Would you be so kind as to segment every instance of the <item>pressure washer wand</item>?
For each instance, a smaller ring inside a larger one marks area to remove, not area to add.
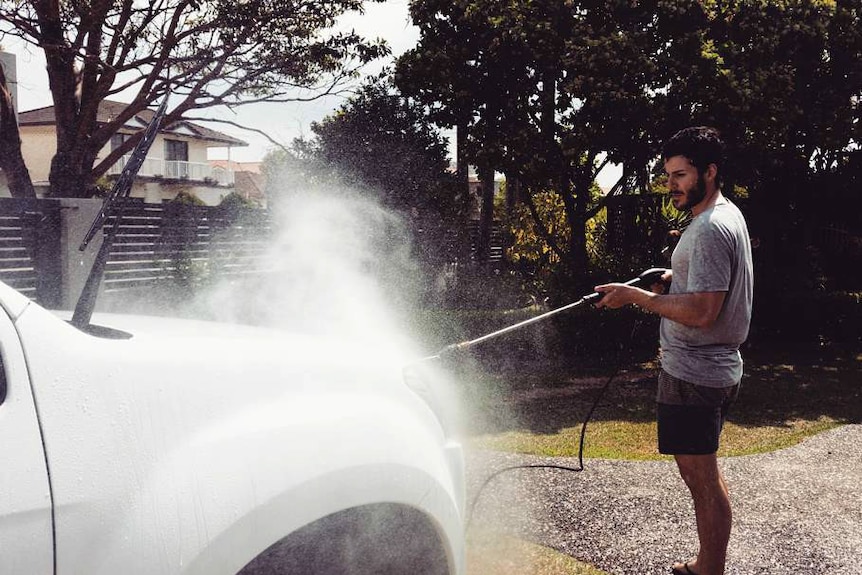
[[[594,303],[600,300],[604,294],[597,292],[593,292],[572,303],[526,320],[474,339],[447,346],[440,351],[436,357],[449,354],[453,352],[462,351],[475,345],[544,320],[587,303]],[[639,287],[647,287],[653,284],[661,282],[662,276],[668,271],[664,268],[650,268],[642,273],[637,277],[624,283],[624,285]]]

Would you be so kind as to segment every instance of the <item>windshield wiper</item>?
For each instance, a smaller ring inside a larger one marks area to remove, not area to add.
[[[120,225],[128,196],[135,178],[151,146],[157,135],[166,110],[168,97],[166,94],[145,131],[144,135],[134,149],[129,159],[104,202],[79,248],[83,252],[91,240],[107,223],[109,218],[113,217],[113,225],[104,237],[74,311],[70,324],[82,330],[89,326],[109,254]]]

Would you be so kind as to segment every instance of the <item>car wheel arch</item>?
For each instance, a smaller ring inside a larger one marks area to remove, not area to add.
[[[288,575],[313,573],[320,575],[350,574],[355,575],[405,575],[419,573],[430,575],[449,575],[452,563],[446,545],[434,521],[419,509],[401,503],[378,503],[364,505],[330,514],[295,531],[269,547],[246,565],[236,575]]]

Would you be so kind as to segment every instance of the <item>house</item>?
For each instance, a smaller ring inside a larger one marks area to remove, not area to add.
[[[17,65],[15,55],[0,50],[0,68],[2,66],[5,77],[8,90],[11,97],[13,109],[17,110],[18,97],[17,92],[18,81],[17,83]]]
[[[173,199],[180,191],[193,194],[209,205],[217,205],[222,198],[235,190],[235,175],[230,166],[215,170],[208,160],[208,148],[228,148],[228,156],[231,148],[247,146],[247,142],[188,121],[180,121],[168,126],[163,126],[139,171],[130,195],[141,198],[147,203],[159,203]],[[51,161],[56,151],[56,125],[54,110],[52,106],[18,113],[18,118],[22,144],[22,153],[37,191],[47,191]],[[126,139],[147,126],[154,115],[154,111],[147,109],[130,119],[112,138],[99,154],[97,161],[103,159]],[[105,124],[121,113],[127,105],[123,103],[106,100],[100,103],[97,120]],[[105,174],[109,181],[119,176],[129,156],[125,156]]]
[[[478,220],[480,216],[482,201],[482,189],[483,185],[474,169],[471,165],[468,174],[468,182],[470,198],[469,216],[471,220]],[[505,178],[500,174],[495,172],[494,177],[494,196],[496,197],[501,191],[505,182]]]
[[[262,162],[241,162],[221,159],[223,160],[210,160],[210,165],[215,176],[220,177],[224,174],[232,173],[234,180],[234,191],[242,197],[253,202],[260,207],[265,208],[267,203],[265,192],[265,177],[262,171]]]

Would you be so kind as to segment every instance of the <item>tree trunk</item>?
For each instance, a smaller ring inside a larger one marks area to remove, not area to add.
[[[93,133],[96,121],[96,112],[93,106],[97,105],[99,96],[89,89],[87,93],[80,92],[82,74],[76,69],[75,54],[64,37],[59,3],[50,2],[39,11],[39,24],[45,46],[46,66],[54,107],[57,144],[56,153],[52,161],[49,179],[51,197],[87,197],[92,167],[98,150],[91,152],[92,143],[80,136]],[[93,62],[86,62],[84,66],[93,66]]]
[[[505,199],[506,213],[511,216],[514,212],[516,205],[522,200],[521,191],[521,182],[517,175],[508,172],[505,176],[505,186],[506,194]]]
[[[571,221],[570,252],[570,259],[572,267],[576,274],[578,287],[585,291],[590,288],[589,271],[589,258],[587,252],[586,232],[587,210],[589,203],[589,191],[591,183],[590,178],[584,173],[578,173],[571,185],[571,193],[573,197],[573,217]],[[588,167],[583,167],[584,172],[590,171]]]
[[[74,197],[89,197],[91,185],[90,176],[90,170],[92,163],[87,164],[84,159],[84,155],[75,150],[58,150],[51,162],[50,178],[50,196],[67,198]]]
[[[494,182],[494,168],[486,166],[480,170],[479,177],[482,191],[481,196],[481,207],[477,241],[477,260],[482,263],[489,261],[490,255],[491,234],[493,225],[494,197],[495,193]]]
[[[467,128],[468,122],[466,118],[462,118],[458,120],[456,128],[456,168],[457,194],[464,198],[468,211],[470,207],[469,172],[469,165],[466,156],[467,134]]]
[[[30,176],[21,152],[21,141],[12,101],[6,85],[5,71],[0,65],[0,168],[5,173],[8,187],[12,197],[35,199],[36,195]]]

